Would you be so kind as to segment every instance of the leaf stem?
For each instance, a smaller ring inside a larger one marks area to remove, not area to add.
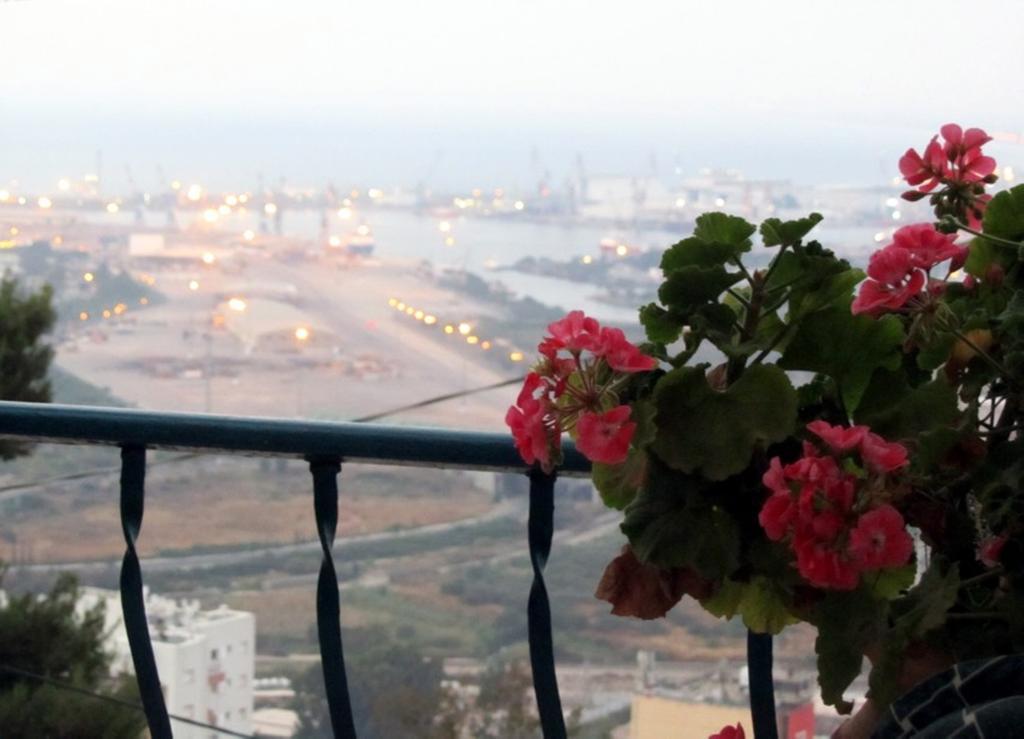
[[[1024,242],[1016,242],[987,234],[972,228],[954,218],[949,219],[958,229],[987,240],[995,244],[1017,248],[1024,246]]]
[[[989,570],[981,574],[960,582],[959,589],[967,588],[985,581],[1002,575],[1005,571],[1004,567],[1000,565]]]
[[[1008,370],[994,358],[970,339],[962,332],[958,329],[951,327],[950,332],[970,348],[979,356],[1008,380],[1013,382],[1013,378]]]

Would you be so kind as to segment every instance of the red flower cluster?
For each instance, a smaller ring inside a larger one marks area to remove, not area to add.
[[[1004,535],[998,536],[991,536],[980,542],[977,553],[978,559],[985,566],[991,568],[998,566],[1000,563],[1000,558],[1008,537]]]
[[[939,136],[934,136],[921,155],[915,149],[908,149],[899,162],[899,168],[907,183],[916,188],[903,194],[905,199],[916,200],[933,191],[940,185],[944,186],[943,192],[956,192],[966,205],[966,215],[971,226],[976,229],[990,196],[982,194],[983,184],[995,181],[996,162],[993,158],[983,154],[981,147],[993,139],[980,128],[970,128],[965,131],[957,124],[947,124],[940,129],[943,142],[939,142]]]
[[[595,319],[585,316],[582,311],[573,311],[547,328],[549,333],[538,346],[542,359],[527,376],[515,405],[509,408],[505,421],[512,431],[517,449],[528,464],[540,463],[545,470],[551,470],[559,457],[561,432],[576,430],[577,448],[591,461],[615,464],[625,460],[636,426],[630,419],[631,407],[618,403],[616,390],[630,373],[652,370],[657,364],[655,359],[644,354],[617,328],[601,327]]]
[[[762,507],[759,520],[769,539],[775,541],[788,540],[796,556],[799,573],[815,587],[849,591],[857,587],[862,572],[905,565],[913,551],[913,542],[905,527],[903,517],[892,505],[878,502],[877,491],[884,490],[885,476],[907,465],[907,451],[901,444],[887,442],[865,426],[842,427],[830,425],[819,419],[806,427],[824,442],[824,455],[815,444],[804,442],[804,457],[784,467],[778,457],[773,458],[762,480],[772,493]],[[859,464],[859,475],[844,465],[847,461]]]
[[[900,311],[927,286],[932,293],[940,291],[945,282],[938,280],[932,280],[929,271],[942,262],[949,262],[948,273],[961,268],[968,257],[968,248],[955,244],[956,234],[943,234],[927,223],[904,226],[893,234],[893,242],[872,255],[867,269],[869,279],[864,282],[851,307],[854,314],[864,313],[876,316],[888,311]]]

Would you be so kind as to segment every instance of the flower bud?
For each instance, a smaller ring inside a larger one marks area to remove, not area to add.
[[[1005,275],[1005,271],[1003,267],[997,263],[992,263],[987,269],[984,276],[984,281],[988,284],[994,287],[1000,287],[1004,281]]]

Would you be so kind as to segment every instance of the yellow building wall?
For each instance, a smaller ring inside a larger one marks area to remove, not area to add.
[[[629,739],[705,739],[721,730],[723,726],[742,723],[747,737],[753,736],[749,707],[715,705],[691,703],[660,697],[637,695],[632,698]]]

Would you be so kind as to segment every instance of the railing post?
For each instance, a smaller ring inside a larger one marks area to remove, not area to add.
[[[756,633],[748,630],[747,637],[747,652],[750,701],[754,739],[778,739],[778,729],[775,705],[773,675],[773,638],[771,634]]]
[[[144,490],[146,449],[139,446],[126,446],[121,449],[122,464],[120,482],[120,519],[126,546],[120,574],[120,594],[123,618],[141,698],[150,733],[153,739],[172,739],[170,722],[157,670],[146,613],[140,563],[136,552],[135,543],[141,530],[144,508]]]
[[[340,471],[340,459],[336,458],[308,458],[314,486],[314,507],[317,529],[322,551],[322,558],[317,587],[317,627],[325,689],[334,736],[343,739],[354,739],[356,734],[345,668],[340,623],[340,601],[337,577],[331,549],[335,538],[338,515],[338,495],[337,476]]]
[[[555,476],[536,468],[529,472],[530,485],[528,535],[530,558],[534,575],[528,602],[528,636],[534,689],[542,731],[545,739],[565,739],[566,731],[557,682],[555,666],[550,605],[543,574],[550,552],[553,534],[554,488]]]

